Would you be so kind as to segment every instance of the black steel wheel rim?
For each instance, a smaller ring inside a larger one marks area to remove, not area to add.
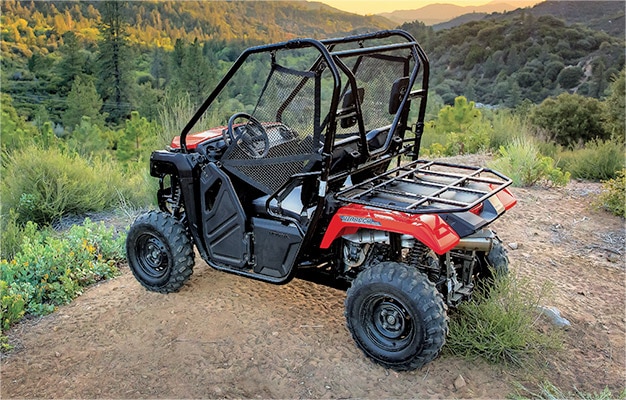
[[[138,238],[136,246],[137,260],[139,266],[144,273],[152,278],[161,278],[166,275],[169,263],[169,259],[167,249],[163,242],[156,236],[152,234],[143,234]]]
[[[361,311],[361,318],[366,335],[376,346],[385,351],[392,352],[396,352],[403,351],[413,343],[415,337],[420,334],[420,328],[402,301],[395,297],[386,295],[371,295],[363,304]]]

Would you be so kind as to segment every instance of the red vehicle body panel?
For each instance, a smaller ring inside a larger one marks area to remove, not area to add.
[[[203,142],[223,135],[223,130],[227,127],[217,127],[201,132],[188,135],[186,139],[187,148],[191,150],[196,148],[198,144]],[[173,149],[180,149],[180,136],[175,136],[169,146]]]
[[[444,254],[456,246],[460,239],[454,230],[441,218],[435,214],[411,214],[374,208],[356,204],[350,204],[339,209],[332,219],[320,245],[322,249],[329,248],[334,240],[344,235],[356,233],[360,229],[371,229],[409,235],[413,236],[435,252],[440,255]]]

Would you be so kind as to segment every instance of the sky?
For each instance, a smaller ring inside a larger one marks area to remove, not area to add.
[[[440,3],[455,4],[461,6],[475,6],[487,4],[494,0],[389,0],[385,1],[377,0],[318,0],[333,7],[341,10],[363,15],[383,13],[384,12],[391,12],[397,10],[407,10],[416,9],[431,4]],[[514,0],[497,1],[513,5],[518,1]]]

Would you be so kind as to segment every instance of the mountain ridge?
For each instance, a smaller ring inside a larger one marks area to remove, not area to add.
[[[477,6],[463,6],[447,3],[441,3],[431,4],[417,9],[407,10],[397,10],[392,12],[376,14],[400,24],[417,20],[429,25],[432,25],[448,21],[465,14],[478,13],[487,13],[510,11],[520,8],[527,7],[537,3],[537,0],[527,0],[510,2],[496,0],[488,4]]]

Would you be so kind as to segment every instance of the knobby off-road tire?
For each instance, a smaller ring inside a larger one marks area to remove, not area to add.
[[[509,274],[509,261],[506,250],[501,240],[497,236],[494,240],[492,247],[486,258],[488,264],[493,270],[497,276],[505,276]]]
[[[149,290],[162,293],[171,293],[179,290],[193,273],[194,257],[193,247],[183,224],[171,215],[163,212],[155,211],[150,211],[141,215],[135,220],[128,233],[126,243],[126,249],[129,266],[135,277],[143,286]]]
[[[448,331],[447,318],[443,298],[426,276],[414,268],[402,263],[386,261],[368,268],[357,276],[348,291],[345,303],[345,314],[348,328],[357,344],[367,356],[380,365],[399,371],[419,368],[436,358],[445,342]]]
[[[498,277],[506,277],[509,273],[509,261],[506,250],[500,239],[496,237],[493,242],[491,249],[487,255],[481,260],[481,269],[479,279],[480,284],[487,287],[491,286]]]

